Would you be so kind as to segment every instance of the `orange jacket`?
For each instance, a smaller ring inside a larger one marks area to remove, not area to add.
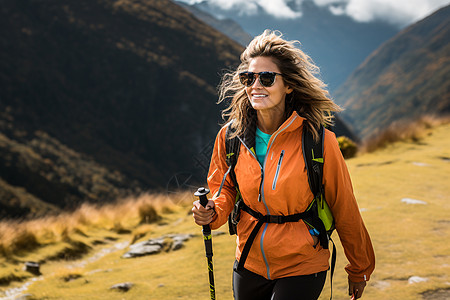
[[[269,142],[264,166],[260,166],[254,154],[247,145],[241,144],[239,157],[235,168],[235,172],[241,194],[247,206],[265,215],[288,215],[304,212],[314,198],[308,183],[307,173],[303,157],[301,140],[304,119],[294,112],[272,136]],[[352,184],[335,136],[331,131],[325,129],[323,182],[325,190],[325,197],[335,219],[335,225],[350,264],[346,267],[350,280],[357,282],[368,280],[374,269],[375,259],[371,241],[360,214],[353,192]],[[268,279],[273,279],[291,276],[312,274],[329,269],[329,251],[321,247],[319,243],[316,247],[304,221],[280,224],[268,223],[264,224],[255,239],[245,263],[245,268]],[[216,229],[226,223],[228,217],[234,206],[236,191],[229,176],[227,176],[219,197],[217,194],[224,175],[228,169],[226,162],[225,137],[226,125],[217,134],[208,176],[208,185],[214,196],[216,215],[211,225],[211,229]],[[247,239],[258,220],[243,211],[237,227],[237,240],[236,258],[239,259]],[[258,202],[260,191],[262,196]]]

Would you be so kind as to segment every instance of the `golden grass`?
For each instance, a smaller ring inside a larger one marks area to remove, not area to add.
[[[62,269],[57,269],[53,275],[56,278],[64,282],[67,282],[75,280],[84,276],[84,270],[81,268],[60,268]]]
[[[450,123],[450,117],[426,115],[417,120],[405,122],[396,122],[392,124],[386,129],[365,141],[362,148],[362,152],[373,152],[379,149],[382,149],[393,143],[401,141],[408,141],[417,142],[424,138],[429,130],[440,125]]]
[[[181,201],[185,201],[186,195],[182,193],[170,199],[165,194],[143,194],[136,198],[123,199],[113,203],[101,206],[86,203],[71,213],[64,213],[59,215],[40,218],[28,221],[12,221],[14,220],[0,222],[0,256],[8,258],[33,251],[42,246],[60,242],[66,242],[71,240],[71,236],[78,235],[82,235],[86,236],[86,232],[96,229],[104,229],[119,233],[130,233],[138,224],[150,224],[160,221],[160,214],[169,212]]]
[[[422,299],[418,293],[439,288],[450,288],[448,283],[450,248],[449,240],[450,232],[450,205],[449,201],[450,189],[450,134],[449,136],[450,125],[446,123],[431,131],[427,130],[426,135],[421,138],[419,143],[404,141],[390,145],[383,149],[348,161],[350,171],[359,205],[366,210],[362,213],[374,243],[377,259],[377,267],[372,282],[373,287],[368,294],[375,299]],[[407,280],[412,276],[428,278],[427,282],[416,284],[408,284]],[[426,201],[426,205],[414,205],[401,202],[406,198]]]

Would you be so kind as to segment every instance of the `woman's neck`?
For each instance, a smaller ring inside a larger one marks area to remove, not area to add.
[[[285,116],[285,112],[283,111],[265,110],[258,110],[257,113],[257,125],[259,129],[263,132],[267,134],[272,134],[282,125],[286,118]]]

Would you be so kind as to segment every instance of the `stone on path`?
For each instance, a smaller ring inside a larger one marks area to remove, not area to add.
[[[32,274],[37,275],[41,275],[40,268],[40,267],[39,263],[28,261],[29,262],[25,262],[24,270]]]
[[[133,286],[133,283],[129,282],[124,282],[126,283],[120,283],[112,286],[110,289],[116,289],[120,291],[126,292],[130,290]]]
[[[428,281],[428,278],[425,278],[417,276],[413,276],[408,279],[408,284],[413,284],[417,283],[424,282]]]
[[[146,241],[140,242],[129,246],[130,250],[121,257],[126,258],[130,258],[148,255],[157,254],[163,251],[175,251],[181,249],[186,241],[194,236],[190,234],[169,234],[158,238],[150,239]]]
[[[409,198],[404,198],[400,200],[402,201],[401,202],[408,204],[417,204],[426,205],[427,203],[427,202],[420,200],[413,199]]]

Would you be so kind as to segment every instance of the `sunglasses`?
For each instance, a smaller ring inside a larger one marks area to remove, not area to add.
[[[282,74],[274,72],[261,72],[257,73],[251,72],[245,71],[247,72],[243,72],[239,73],[239,77],[240,81],[244,86],[249,87],[253,85],[256,79],[256,76],[258,76],[260,84],[264,87],[269,87],[273,85],[275,83],[276,75],[280,75],[281,76]]]

